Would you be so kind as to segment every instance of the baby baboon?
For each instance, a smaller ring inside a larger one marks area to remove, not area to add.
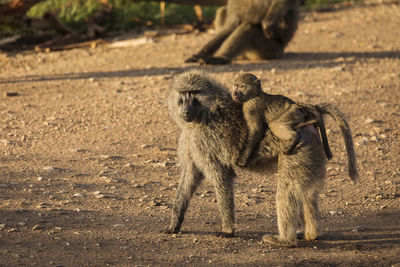
[[[238,56],[253,60],[278,58],[282,57],[284,49],[293,36],[297,28],[299,0],[228,0],[227,6],[219,9],[216,15],[215,23],[217,31],[216,36],[212,39],[202,48],[200,52],[187,59],[185,62],[198,62],[204,64],[228,64],[234,57]]]
[[[237,76],[234,81],[231,92],[232,98],[235,102],[243,103],[242,111],[248,128],[248,139],[237,162],[238,166],[245,166],[254,149],[262,139],[265,131],[264,124],[267,123],[272,132],[281,140],[282,152],[286,154],[291,154],[301,143],[298,132],[300,128],[311,124],[320,129],[321,138],[323,143],[325,153],[328,159],[332,159],[332,155],[327,138],[324,122],[321,113],[318,109],[318,106],[306,104],[300,105],[285,96],[265,94],[261,87],[261,81],[255,76],[251,74],[243,74]]]
[[[282,95],[271,95],[264,92],[261,87],[261,81],[255,76],[251,74],[241,74],[236,77],[233,84],[231,93],[232,99],[236,102],[243,103],[242,111],[248,128],[248,139],[238,160],[238,165],[245,166],[252,153],[261,140],[265,132],[264,125],[267,124],[273,134],[280,139],[283,153],[287,154],[291,154],[296,146],[302,141],[299,138],[298,129],[308,124],[312,124],[316,122],[315,120],[306,123],[306,115],[301,108],[292,100]]]
[[[242,146],[247,139],[247,128],[241,110],[241,105],[233,101],[228,91],[211,78],[202,72],[192,70],[175,77],[170,88],[168,96],[168,107],[171,116],[181,130],[178,148],[178,159],[181,170],[181,175],[173,206],[170,226],[166,233],[179,233],[190,200],[197,187],[205,177],[213,181],[222,219],[222,234],[228,236],[234,236],[234,207],[233,180],[235,176],[234,168]],[[317,220],[318,209],[317,198],[324,182],[326,170],[326,161],[320,140],[313,125],[309,125],[298,130],[303,144],[294,155],[286,155],[280,152],[279,141],[267,127],[265,135],[254,153],[254,157],[249,161],[246,169],[260,172],[269,173],[278,167],[277,194],[277,206],[279,237],[266,235],[265,240],[281,246],[293,246],[297,245],[296,228],[299,221],[303,222],[306,240],[314,240],[318,235]],[[354,171],[353,175],[357,176],[356,167],[356,161],[354,153],[348,153]],[[354,151],[350,141],[350,150]]]

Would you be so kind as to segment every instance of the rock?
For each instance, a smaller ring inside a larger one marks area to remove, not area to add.
[[[341,215],[344,213],[341,211],[329,211],[330,215]]]
[[[74,153],[81,153],[89,151],[87,149],[77,148],[75,149],[71,149],[71,152]]]
[[[375,122],[377,121],[371,118],[367,118],[366,120],[365,118],[365,123],[368,124],[370,124]]]
[[[46,166],[42,168],[44,169],[42,170],[47,171],[54,171],[56,168],[52,166]]]
[[[357,226],[353,228],[352,231],[353,232],[358,232],[365,231],[365,227],[363,226]]]
[[[71,197],[82,197],[85,196],[81,193],[76,193]]]
[[[0,225],[0,230],[3,230],[6,226],[7,225],[3,223],[1,224]]]
[[[44,228],[38,224],[37,224],[33,226],[32,229],[33,231],[38,230],[40,230]]]
[[[0,141],[4,146],[11,145],[14,143],[6,139],[1,139]]]
[[[43,202],[44,203],[39,203],[37,206],[37,208],[44,208],[52,206],[51,205],[47,203]]]
[[[19,95],[19,93],[17,92],[6,92],[3,94],[7,97],[14,97]]]

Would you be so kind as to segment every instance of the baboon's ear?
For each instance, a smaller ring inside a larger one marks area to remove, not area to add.
[[[261,81],[257,78],[255,82],[255,83],[257,87],[257,89],[261,90]]]

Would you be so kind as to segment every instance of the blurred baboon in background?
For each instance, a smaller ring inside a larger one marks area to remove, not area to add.
[[[219,9],[216,15],[215,22],[217,33],[199,52],[186,60],[185,62],[198,62],[204,64],[228,64],[233,58],[238,57],[254,60],[281,58],[285,47],[292,38],[297,28],[298,20],[298,12],[299,0],[228,0],[227,6]]]

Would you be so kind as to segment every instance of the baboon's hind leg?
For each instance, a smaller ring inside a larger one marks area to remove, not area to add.
[[[314,192],[305,192],[304,198],[303,201],[303,210],[302,214],[303,214],[304,235],[304,239],[309,241],[316,240],[318,236],[318,222],[319,212],[317,200],[318,196],[318,192],[315,191],[315,190],[311,190]]]
[[[274,245],[286,247],[293,247],[297,245],[297,239],[296,228],[299,216],[299,210],[301,203],[299,203],[299,200],[293,184],[289,181],[287,176],[280,172],[278,179],[278,183],[276,197],[277,217],[279,236],[271,235],[266,235],[263,237],[263,241],[270,243]]]

